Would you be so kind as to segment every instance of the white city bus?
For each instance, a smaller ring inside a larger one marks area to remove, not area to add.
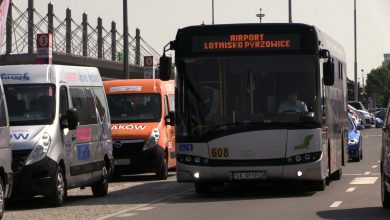
[[[196,191],[200,193],[209,192],[215,184],[247,181],[290,180],[301,180],[307,182],[316,190],[324,190],[328,179],[341,179],[342,167],[348,160],[346,146],[346,70],[344,50],[338,43],[315,27],[303,24],[233,24],[229,25],[206,25],[187,27],[178,31],[176,40],[166,45],[175,50],[175,63],[177,68],[176,83],[176,126],[177,182],[194,182]],[[160,78],[165,80],[170,77],[172,59],[164,55],[160,61]],[[294,106],[291,110],[285,107]],[[287,104],[281,104],[287,100]]]

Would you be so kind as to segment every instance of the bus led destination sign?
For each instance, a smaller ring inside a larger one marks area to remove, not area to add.
[[[286,35],[269,34],[257,33],[251,34],[232,34],[224,36],[199,36],[193,38],[193,47],[194,51],[202,52],[223,51],[240,51],[263,50],[294,50],[299,49],[299,36],[294,34]]]

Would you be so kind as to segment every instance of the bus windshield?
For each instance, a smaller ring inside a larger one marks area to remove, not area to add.
[[[157,122],[161,120],[161,99],[159,94],[111,94],[107,96],[110,111],[111,121],[115,123],[136,122]]]
[[[317,86],[316,71],[318,59],[313,55],[299,55],[287,56],[280,55],[276,56],[252,56],[197,58],[184,58],[182,62],[178,62],[178,69],[182,74],[180,75],[182,83],[178,86],[180,90],[176,110],[180,130],[178,135],[196,137],[213,135],[217,130],[247,130],[251,126],[261,126],[265,127],[274,126],[285,127],[287,123],[298,127],[308,122],[304,116],[311,115],[311,123],[320,121],[319,109],[320,103]]]
[[[54,96],[55,98],[54,89],[54,85],[23,84],[24,85],[5,85],[4,88],[7,101],[9,117],[11,126],[24,125],[43,125],[52,124],[54,117]]]

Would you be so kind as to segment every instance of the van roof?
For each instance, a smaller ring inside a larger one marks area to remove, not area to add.
[[[103,82],[105,89],[106,94],[114,94],[135,93],[159,93],[174,94],[174,80],[164,81],[157,79],[125,79],[120,80],[112,80]]]
[[[50,83],[57,84],[61,82],[67,83],[76,86],[82,86],[86,85],[91,86],[102,86],[102,81],[98,69],[94,67],[88,67],[72,66],[60,65],[38,64],[33,64],[31,65],[16,65],[0,66],[0,76],[4,84],[25,84],[46,83]]]

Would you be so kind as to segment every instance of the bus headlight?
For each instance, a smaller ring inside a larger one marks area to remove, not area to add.
[[[26,162],[26,165],[30,165],[35,163],[41,160],[46,156],[48,151],[51,144],[51,139],[48,133],[45,132],[38,141],[34,147],[28,158]]]
[[[199,156],[189,155],[177,154],[176,156],[176,160],[181,163],[189,165],[200,165],[198,166],[207,165],[209,162],[210,161],[206,158],[201,157]]]
[[[288,158],[287,159],[287,164],[298,164],[305,163],[314,162],[320,159],[322,152],[313,152],[311,153],[306,153],[292,156]]]
[[[143,150],[145,150],[153,148],[158,142],[160,135],[159,129],[158,128],[154,128],[149,138],[146,142],[143,148]]]

